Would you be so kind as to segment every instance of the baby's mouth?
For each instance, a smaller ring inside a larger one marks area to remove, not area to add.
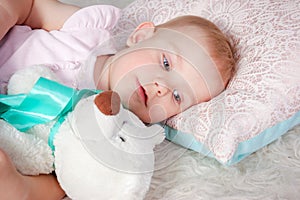
[[[142,85],[139,84],[138,92],[140,96],[146,107],[147,107],[147,103],[148,97],[145,90]]]

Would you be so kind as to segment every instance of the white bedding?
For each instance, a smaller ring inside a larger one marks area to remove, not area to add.
[[[300,195],[300,127],[299,125],[278,140],[248,157],[236,165],[228,167],[223,166],[213,159],[204,156],[192,151],[183,148],[166,141],[160,147],[161,151],[157,155],[157,161],[156,165],[157,169],[154,173],[150,189],[146,198],[150,200],[159,199],[186,200],[205,199],[298,199]],[[92,4],[111,4],[123,8],[134,0],[121,0],[117,1],[105,0],[63,0],[64,2],[71,3],[81,6],[86,6]]]

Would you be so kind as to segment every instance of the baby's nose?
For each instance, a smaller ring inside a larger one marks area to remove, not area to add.
[[[164,96],[169,90],[169,89],[161,84],[160,84],[156,82],[153,84],[155,85],[156,95],[159,96]]]

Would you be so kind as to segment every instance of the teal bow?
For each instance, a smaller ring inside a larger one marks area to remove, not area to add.
[[[23,132],[38,124],[44,124],[53,120],[57,118],[57,123],[53,126],[49,135],[48,142],[49,145],[54,151],[53,138],[68,112],[72,111],[79,100],[85,97],[93,95],[98,93],[102,91],[96,90],[90,90],[86,89],[82,90],[78,90],[71,88],[50,80],[44,78],[40,78],[28,94],[10,95],[0,95],[0,117],[12,125],[18,130]]]

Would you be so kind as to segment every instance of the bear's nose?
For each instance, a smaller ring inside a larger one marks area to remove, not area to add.
[[[97,95],[94,101],[97,107],[103,114],[108,115],[114,115],[118,114],[120,110],[120,106],[121,100],[119,95],[118,94],[118,93],[111,91],[105,91]]]

